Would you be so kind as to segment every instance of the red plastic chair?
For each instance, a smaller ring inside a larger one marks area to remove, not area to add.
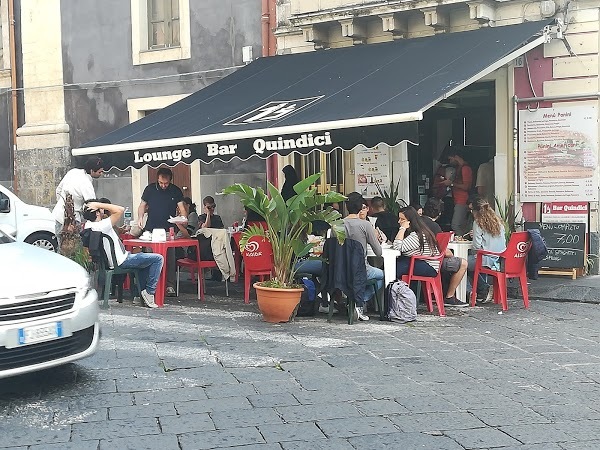
[[[272,247],[269,241],[264,238],[257,236],[253,236],[248,241],[243,251],[243,256],[245,268],[244,273],[244,282],[245,288],[244,297],[245,303],[249,303],[250,289],[251,280],[252,276],[259,276],[262,282],[266,276],[272,277],[273,267],[273,254]]]
[[[479,274],[486,274],[494,277],[493,293],[494,295],[494,303],[501,303],[503,311],[508,311],[507,292],[507,285],[506,280],[510,278],[519,278],[521,288],[523,295],[524,307],[529,308],[528,288],[526,270],[526,257],[531,247],[531,240],[528,232],[513,232],[505,251],[499,253],[485,250],[478,250],[476,256],[476,264],[475,268],[471,299],[471,307],[476,304],[477,285]],[[482,265],[484,255],[498,256],[501,260],[501,266],[500,270],[494,270]]]
[[[176,260],[177,269],[176,290],[177,296],[179,295],[180,275],[180,270],[183,266],[189,269],[192,282],[195,282],[194,274],[198,271],[198,299],[204,302],[205,282],[203,274],[203,269],[214,268],[218,267],[215,261],[212,260],[208,261],[204,261],[200,260],[199,255],[197,255],[198,261],[188,258],[184,258]],[[228,280],[225,281],[226,287],[226,295],[229,296],[228,289]]]
[[[434,294],[440,318],[445,316],[444,299],[440,269],[435,277],[431,277],[417,276],[413,274],[415,261],[417,260],[432,261],[439,261],[440,268],[449,243],[453,236],[453,232],[443,232],[436,235],[438,245],[439,255],[435,256],[415,255],[411,256],[409,270],[408,274],[403,276],[401,279],[410,285],[411,281],[419,281],[423,283],[423,290],[426,296],[427,308],[429,312],[433,312],[432,293]]]

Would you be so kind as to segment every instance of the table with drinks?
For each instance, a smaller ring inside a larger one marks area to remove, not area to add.
[[[160,237],[156,240],[141,239],[137,238],[133,239],[124,239],[123,242],[126,250],[131,251],[135,247],[145,247],[150,248],[153,253],[162,254],[164,261],[155,294],[155,302],[159,307],[163,307],[166,285],[166,270],[167,252],[169,248],[186,247],[196,247],[197,254],[200,255],[199,239],[189,238],[175,238],[174,228],[170,228],[169,237],[165,239],[160,239]]]

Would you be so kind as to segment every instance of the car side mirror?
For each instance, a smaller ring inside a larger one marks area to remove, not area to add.
[[[0,198],[0,213],[6,213],[10,212],[10,199],[6,198]]]

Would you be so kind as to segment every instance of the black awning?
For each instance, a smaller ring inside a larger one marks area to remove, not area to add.
[[[284,156],[294,151],[306,154],[315,150],[330,151],[336,148],[351,149],[360,143],[370,148],[381,142],[393,145],[404,140],[418,143],[416,122],[428,108],[542,43],[545,39],[540,33],[548,21],[497,27],[382,43],[263,58],[257,60],[219,81],[159,111],[73,150],[73,156],[101,154],[108,164],[118,168],[169,165],[181,162],[244,159],[254,156],[266,157],[275,152]]]

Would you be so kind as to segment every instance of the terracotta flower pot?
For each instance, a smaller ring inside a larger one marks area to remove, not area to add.
[[[258,283],[254,283],[254,288],[256,289],[258,306],[263,315],[263,319],[268,322],[273,323],[289,322],[293,317],[300,300],[303,288],[296,288],[288,289],[264,287]]]

